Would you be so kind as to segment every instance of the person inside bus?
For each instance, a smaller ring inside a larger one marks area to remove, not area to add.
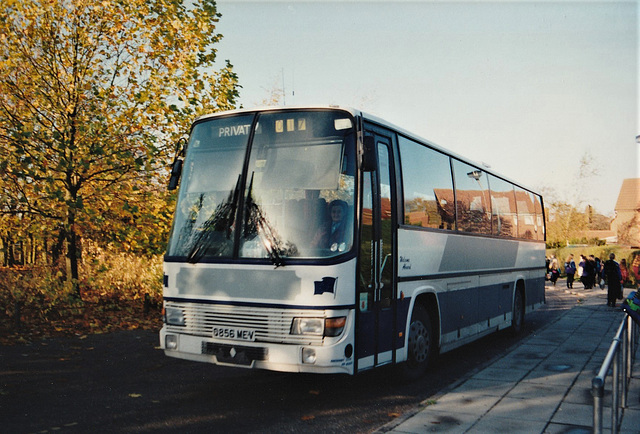
[[[347,234],[347,222],[348,206],[346,202],[341,200],[334,200],[329,204],[330,220],[321,226],[318,230],[312,241],[312,246],[318,248],[325,248],[341,252],[346,250]]]

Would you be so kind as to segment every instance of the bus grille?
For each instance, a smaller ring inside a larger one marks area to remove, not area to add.
[[[166,301],[164,306],[182,310],[185,320],[185,326],[165,325],[168,332],[178,333],[211,338],[215,327],[232,327],[255,330],[255,342],[264,342],[303,345],[323,345],[323,336],[302,335],[291,335],[290,331],[293,318],[325,317],[324,310],[311,310],[289,309],[262,308],[222,305],[214,305]]]

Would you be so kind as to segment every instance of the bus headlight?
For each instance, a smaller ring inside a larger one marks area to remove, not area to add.
[[[333,318],[294,318],[292,322],[290,333],[294,335],[314,335],[330,337],[335,337],[340,335],[343,331],[346,324],[346,317],[337,317]]]
[[[323,330],[324,322],[322,318],[293,318],[292,324],[291,328],[290,333],[294,335],[323,335]]]
[[[165,307],[165,321],[167,325],[184,326],[185,324],[184,312],[180,309],[169,307]]]

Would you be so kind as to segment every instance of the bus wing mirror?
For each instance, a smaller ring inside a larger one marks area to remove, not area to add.
[[[173,163],[171,169],[171,173],[168,188],[168,190],[174,190],[177,188],[181,175],[183,163],[183,159],[176,159]]]
[[[170,180],[169,181],[168,190],[175,190],[178,186],[182,171],[183,161],[180,157],[184,157],[186,152],[187,144],[186,140],[184,138],[180,138],[176,143],[174,160],[171,166]]]
[[[371,172],[376,170],[377,164],[377,153],[375,150],[375,141],[373,136],[365,136],[363,140],[362,170],[366,172]]]

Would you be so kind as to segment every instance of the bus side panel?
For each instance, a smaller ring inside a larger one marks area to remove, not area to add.
[[[532,309],[541,305],[545,303],[545,280],[544,276],[540,277],[535,276],[529,279],[525,287],[526,306]]]
[[[511,272],[507,274],[486,276],[481,277],[478,302],[479,321],[481,330],[497,326],[501,323],[510,320],[512,308],[514,285]]]
[[[511,323],[514,296],[517,280],[524,280],[526,305],[529,312],[544,302],[544,243],[464,235],[452,233],[400,228],[398,232],[399,268],[400,288],[407,297],[415,298],[419,293],[431,291],[437,295],[440,327],[440,344],[443,352],[470,341],[487,331],[505,328]]]
[[[407,326],[407,322],[410,320],[409,316],[410,314],[409,309],[411,305],[411,298],[403,295],[404,296],[400,298],[397,303],[396,336],[395,346],[394,349],[399,349],[404,347],[405,343],[405,337],[404,332]]]
[[[544,273],[545,247],[544,243],[536,242],[520,241],[516,263],[516,268],[529,269],[524,272],[526,276],[525,283],[525,303],[528,312],[536,307],[545,303],[545,282]]]
[[[430,276],[441,273],[467,273],[474,271],[485,273],[490,270],[531,269],[544,266],[544,243],[462,235],[452,232],[436,232],[421,230],[414,230],[402,228],[398,230],[399,278]]]
[[[374,357],[376,348],[374,338],[375,329],[372,327],[361,327],[356,335],[356,340],[357,358],[359,359],[367,357]],[[359,317],[359,321],[366,324],[371,324],[375,323],[374,318],[376,313],[372,310],[366,311],[362,311],[358,312]]]
[[[453,279],[441,282],[442,287],[446,289],[437,294],[440,308],[441,333],[444,335],[454,331],[458,338],[473,335],[477,333],[478,311],[478,300],[479,292],[477,276],[468,276],[463,279]]]

